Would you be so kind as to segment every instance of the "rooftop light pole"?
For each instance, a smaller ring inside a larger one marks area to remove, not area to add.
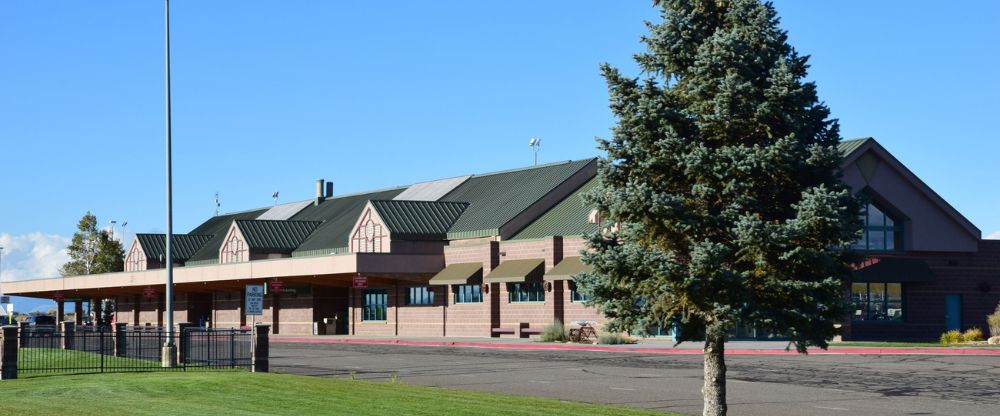
[[[165,264],[166,270],[165,297],[167,321],[166,340],[162,349],[161,363],[163,367],[176,367],[176,347],[173,342],[174,328],[173,303],[173,275],[172,252],[172,176],[171,153],[171,122],[170,67],[170,35],[169,12],[169,0],[164,0],[165,10],[165,41],[166,117],[166,207]]]
[[[534,154],[534,165],[537,165],[538,159],[538,152],[540,148],[541,139],[537,138],[531,138],[529,142],[529,146],[533,148]]]

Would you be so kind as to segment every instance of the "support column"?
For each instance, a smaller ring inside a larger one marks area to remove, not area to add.
[[[61,321],[62,329],[61,327],[62,337],[62,349],[71,350],[75,349],[75,331],[76,323],[72,321]]]
[[[74,321],[76,325],[82,325],[83,321],[83,303],[82,299],[76,299],[74,302],[74,310],[75,316]]]
[[[255,340],[252,361],[252,372],[269,372],[269,326],[265,324],[258,324],[255,328]]]
[[[63,321],[65,319],[64,314],[65,316],[65,307],[64,302],[65,301],[61,300],[56,302],[57,304],[56,321],[59,322]]]
[[[94,321],[95,327],[99,326],[103,326],[107,323],[103,321],[103,302],[99,299],[91,299],[92,310],[94,314]]]
[[[142,297],[139,295],[134,295],[133,302],[133,325],[138,326],[140,325],[140,317],[142,305],[141,304]]]
[[[26,322],[18,322],[17,328],[19,329],[15,337],[18,341],[20,346],[24,346],[27,342],[26,342],[28,335],[29,323],[25,321]]]
[[[114,326],[114,334],[115,356],[118,357],[125,357],[127,352],[127,344],[126,331],[127,323],[116,322]]]
[[[9,325],[2,327],[0,334],[0,380],[10,380],[17,379],[18,343],[19,338],[18,327]]]

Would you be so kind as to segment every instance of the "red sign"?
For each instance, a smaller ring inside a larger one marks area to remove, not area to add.
[[[56,302],[60,302],[63,301],[64,297],[64,295],[60,292],[56,292],[53,294],[53,298]]]
[[[157,292],[152,288],[146,287],[148,288],[144,288],[143,293],[144,297],[148,299],[152,298],[157,296]]]
[[[368,278],[364,276],[355,276],[353,279],[353,288],[358,289],[367,289],[368,287]]]
[[[269,282],[269,287],[271,292],[275,293],[282,292],[284,289],[284,285],[282,281],[278,280],[273,280]]]

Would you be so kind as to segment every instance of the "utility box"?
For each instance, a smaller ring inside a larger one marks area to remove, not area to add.
[[[336,335],[338,326],[338,317],[333,317],[331,318],[323,318],[324,330],[324,335]]]

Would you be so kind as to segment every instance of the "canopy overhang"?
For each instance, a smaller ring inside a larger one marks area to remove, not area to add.
[[[489,274],[485,279],[485,283],[501,283],[524,282],[530,280],[540,280],[544,271],[544,259],[533,259],[509,260],[502,263]]]
[[[481,284],[483,277],[483,264],[478,261],[473,263],[457,263],[449,265],[434,276],[428,283],[432,285],[452,285]]]
[[[544,274],[544,281],[569,280],[573,280],[573,275],[592,271],[592,266],[583,263],[581,257],[577,256],[574,256],[565,258],[553,268]]]

